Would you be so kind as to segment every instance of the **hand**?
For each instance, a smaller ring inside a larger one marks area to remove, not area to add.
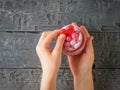
[[[51,31],[43,32],[36,48],[37,54],[40,59],[41,64],[43,72],[43,73],[47,73],[48,75],[55,74],[56,74],[60,66],[61,62],[61,57],[62,47],[65,39],[65,35],[61,34],[63,35],[57,36],[59,35],[60,30],[53,30],[55,31]],[[57,38],[57,41],[55,46],[54,49],[51,49],[50,46],[51,43],[54,38]],[[58,39],[57,37],[58,36]]]
[[[84,51],[80,54],[75,56],[68,56],[68,60],[69,62],[70,68],[74,77],[80,76],[83,75],[83,76],[87,74],[89,72],[91,72],[93,63],[94,61],[94,52],[92,43],[93,37],[88,34],[90,33],[88,33],[86,28],[83,26],[79,27],[81,28],[81,31],[82,29],[85,34],[87,39],[86,44]]]
[[[51,31],[43,32],[39,41],[36,48],[37,54],[40,60],[43,72],[42,80],[41,83],[42,83],[41,86],[41,90],[54,90],[55,88],[55,83],[56,75],[61,63],[61,59],[62,47],[65,39],[65,35],[63,34],[59,35],[60,31],[61,30],[53,30],[55,31]],[[50,47],[51,41],[52,43],[53,38],[56,38],[57,40],[54,48],[52,50]]]
[[[93,86],[92,71],[92,67],[94,60],[94,52],[92,43],[93,37],[88,34],[90,33],[88,33],[86,28],[83,26],[79,27],[82,29],[85,34],[87,39],[84,51],[80,54],[75,56],[67,56],[68,58],[70,68],[74,78],[74,86],[75,90],[93,90]]]

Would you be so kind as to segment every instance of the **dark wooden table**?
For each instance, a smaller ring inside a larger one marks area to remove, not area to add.
[[[35,50],[38,40],[40,36],[43,31],[52,30],[59,28],[70,23],[74,21],[78,23],[78,25],[85,25],[88,29],[90,33],[95,37],[93,42],[95,51],[95,60],[93,68],[94,82],[95,90],[120,90],[120,0],[0,0],[0,90],[39,90],[39,85],[41,77],[41,66],[38,58],[36,54]],[[73,78],[69,69],[68,63],[66,57],[63,55],[62,65],[61,66],[58,74],[57,85],[57,90],[73,90]]]

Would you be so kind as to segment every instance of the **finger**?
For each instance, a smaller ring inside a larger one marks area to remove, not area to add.
[[[73,57],[71,56],[67,56],[68,58],[68,59],[69,64],[70,66],[73,61]]]
[[[89,55],[93,54],[93,43],[92,45],[93,36],[92,36],[89,38],[88,39],[86,42],[86,45],[85,52]]]
[[[42,33],[37,45],[38,46],[40,46],[47,35],[47,34],[51,33],[51,31],[47,31]]]
[[[80,26],[80,28],[88,39],[90,37],[90,35],[87,30],[85,26],[81,25],[83,26]]]
[[[77,25],[77,23],[76,22],[72,22],[72,25]]]
[[[40,38],[39,41],[45,40],[44,39],[45,37],[53,31],[47,31],[42,33]]]
[[[55,30],[50,33],[48,34],[50,35],[47,35],[43,42],[44,46],[47,48],[49,48],[51,41],[52,43],[53,38],[56,38],[60,32],[60,30]]]
[[[62,51],[64,41],[65,41],[66,36],[63,34],[62,34],[58,36],[56,43],[55,48],[54,48],[52,53],[55,54],[56,54],[60,55]]]

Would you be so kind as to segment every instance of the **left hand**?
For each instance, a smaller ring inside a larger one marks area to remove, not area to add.
[[[52,76],[56,75],[61,63],[61,57],[63,44],[65,39],[65,35],[63,34],[59,35],[60,31],[61,30],[53,30],[55,31],[51,31],[43,32],[39,41],[36,48],[37,54],[40,60],[43,72],[44,75],[48,75],[52,77]],[[52,43],[53,38],[55,38],[57,39],[56,42],[55,46],[52,50],[50,47],[51,41]]]

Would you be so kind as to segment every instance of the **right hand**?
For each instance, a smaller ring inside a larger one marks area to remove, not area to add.
[[[87,30],[84,26],[79,27],[82,29],[85,34],[87,38],[86,44],[84,50],[81,54],[74,56],[67,56],[68,58],[70,68],[74,78],[79,78],[77,77],[82,78],[86,77],[86,75],[92,74],[92,67],[94,60],[94,53],[92,41],[93,40],[93,36],[90,36]]]

